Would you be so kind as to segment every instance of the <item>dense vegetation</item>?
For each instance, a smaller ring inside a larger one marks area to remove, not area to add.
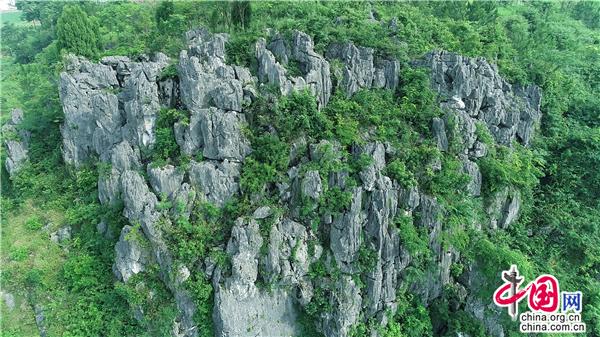
[[[442,3],[318,2],[281,3],[259,2],[149,2],[17,2],[22,20],[2,18],[2,122],[14,106],[25,110],[25,128],[31,132],[30,163],[12,180],[2,167],[2,288],[18,295],[17,309],[8,312],[3,304],[1,337],[36,335],[32,304],[43,304],[50,336],[119,336],[160,335],[173,314],[171,305],[157,306],[146,323],[135,321],[127,303],[143,301],[140,290],[114,283],[111,270],[117,233],[126,222],[119,209],[104,209],[97,200],[96,181],[102,167],[89,167],[76,171],[62,163],[59,125],[63,118],[56,85],[64,53],[73,52],[95,59],[108,55],[133,55],[162,51],[175,56],[183,46],[183,32],[200,25],[232,34],[227,52],[231,61],[254,68],[252,45],[269,27],[286,33],[295,28],[312,35],[319,53],[331,42],[350,40],[402,60],[401,84],[397,92],[363,91],[348,100],[337,94],[321,112],[308,93],[297,93],[275,103],[268,94],[253,105],[249,136],[255,150],[245,163],[240,183],[246,197],[222,212],[200,204],[193,224],[183,223],[170,244],[177,248],[178,259],[193,259],[189,251],[207,251],[213,240],[221,240],[232,220],[225,214],[237,214],[259,198],[271,199],[266,186],[279,182],[289,165],[288,144],[301,132],[312,140],[337,139],[342,147],[335,155],[324,155],[318,165],[321,173],[343,168],[355,173],[368,159],[351,157],[350,145],[363,143],[364,129],[370,129],[373,137],[406,149],[394,157],[385,172],[405,186],[417,185],[438,197],[447,209],[448,241],[463,252],[465,260],[479,261],[492,284],[496,284],[499,269],[516,262],[527,277],[543,273],[555,274],[565,289],[580,290],[584,293],[584,317],[590,337],[600,334],[600,170],[600,4],[592,2],[536,3],[453,2]],[[514,152],[500,146],[479,163],[484,175],[484,194],[508,185],[520,188],[524,201],[520,220],[506,231],[476,232],[458,225],[479,220],[481,205],[463,194],[464,176],[456,173],[457,160],[450,154],[442,156],[431,141],[430,119],[440,114],[435,97],[428,88],[427,74],[407,66],[409,61],[433,49],[444,49],[470,56],[482,56],[499,65],[500,71],[509,81],[538,84],[543,91],[541,128],[531,149],[516,146]],[[449,314],[453,289],[446,289],[444,297],[426,309],[407,289],[399,289],[400,306],[383,335],[388,336],[445,335],[457,330],[484,337],[480,323],[464,314]],[[161,112],[157,133],[162,150],[151,155],[156,162],[186,163],[174,145],[170,122],[184,118],[176,109]],[[415,259],[414,278],[418,278],[427,267],[428,249],[422,232],[409,221],[399,218],[397,224]],[[310,222],[325,212],[338,212],[349,203],[347,191],[330,190],[320,205],[304,205],[302,214]],[[211,305],[210,285],[197,279],[192,290],[201,306],[199,321],[208,321]],[[49,244],[46,234],[65,225],[73,226],[73,239],[60,245]],[[157,279],[149,276],[145,282],[161,292],[156,296],[171,304],[168,294]],[[104,219],[113,235],[98,236],[95,225]],[[440,173],[422,169],[426,164],[439,158],[443,163]],[[309,316],[322,309],[316,302],[306,310]],[[210,335],[210,326],[203,326],[203,335]],[[356,336],[364,334],[365,327],[358,326]],[[368,268],[368,252],[364,252],[364,266]],[[463,266],[455,265],[452,271],[458,274]],[[280,131],[273,135],[268,125]]]

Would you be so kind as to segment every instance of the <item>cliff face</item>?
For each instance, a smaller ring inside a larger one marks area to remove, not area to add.
[[[76,167],[96,158],[110,169],[98,179],[98,190],[101,203],[108,206],[123,202],[124,214],[132,224],[123,228],[116,250],[114,274],[122,282],[158,263],[161,279],[173,294],[179,313],[172,333],[179,336],[198,336],[194,317],[197,309],[186,283],[192,274],[201,274],[213,283],[214,295],[213,320],[217,336],[286,336],[298,334],[301,310],[317,298],[331,309],[318,314],[314,325],[327,336],[348,336],[354,325],[368,321],[383,325],[396,307],[396,292],[406,279],[405,270],[412,260],[393,221],[398,215],[414,218],[417,226],[426,230],[435,265],[422,283],[408,285],[428,303],[439,297],[445,284],[459,286],[468,311],[484,322],[491,335],[503,336],[502,328],[484,313],[485,305],[466,291],[476,279],[476,266],[469,267],[461,281],[451,276],[450,265],[459,259],[460,251],[442,244],[444,210],[433,196],[424,194],[417,187],[406,189],[384,174],[391,147],[378,141],[353,146],[352,156],[369,156],[372,162],[360,171],[358,186],[351,185],[345,172],[324,173],[311,168],[327,151],[340,145],[325,140],[308,145],[308,154],[288,167],[288,181],[280,186],[279,207],[263,206],[236,220],[223,250],[232,264],[224,269],[209,258],[195,265],[185,265],[173,257],[166,228],[176,226],[175,207],[188,219],[195,202],[208,202],[219,207],[240,193],[239,181],[243,162],[252,150],[244,131],[249,106],[266,85],[274,86],[282,96],[307,88],[316,98],[320,109],[327,105],[336,86],[349,97],[361,89],[379,88],[394,89],[399,85],[399,61],[375,56],[374,50],[349,43],[331,45],[324,56],[315,52],[311,37],[301,32],[294,32],[290,41],[276,34],[268,44],[263,38],[255,43],[257,74],[244,67],[227,64],[225,46],[228,36],[195,29],[187,34],[188,48],[180,53],[176,78],[162,78],[161,73],[173,61],[161,53],[151,58],[105,57],[97,64],[71,56],[60,79],[60,95],[66,120],[62,128],[64,161]],[[445,116],[431,121],[436,144],[441,151],[448,151],[449,138],[457,141],[464,172],[472,178],[467,190],[474,197],[480,197],[482,178],[476,160],[487,155],[486,145],[478,137],[477,124],[488,129],[497,143],[510,146],[514,140],[528,146],[540,114],[540,89],[512,86],[499,76],[496,67],[481,59],[473,59],[446,52],[432,52],[414,65],[431,69],[431,87],[440,94]],[[145,154],[155,148],[157,119],[161,108],[186,108],[190,117],[172,125],[180,152],[192,158],[188,165],[156,165]],[[317,202],[325,190],[334,188],[351,193],[350,207],[340,213],[323,216],[317,227],[305,222],[300,215],[301,199]],[[488,209],[491,221],[478,227],[505,228],[517,219],[520,201],[519,193],[509,189],[496,193]],[[138,224],[148,244],[127,238]],[[370,252],[372,265],[367,271],[360,265],[363,252]],[[309,272],[318,263],[328,272],[316,275]],[[289,75],[289,63],[297,65],[299,72]],[[171,201],[167,210],[160,202]]]
[[[10,120],[2,126],[2,133],[7,155],[5,162],[5,167],[10,176],[12,176],[18,172],[28,160],[28,146],[30,135],[28,131],[20,129],[20,126],[23,120],[23,111],[19,109],[13,109],[11,113]]]

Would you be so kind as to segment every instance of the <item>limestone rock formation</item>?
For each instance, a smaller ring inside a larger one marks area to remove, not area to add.
[[[349,97],[357,91],[361,89],[378,88],[395,89],[399,82],[398,73],[400,69],[400,65],[398,61],[393,59],[382,59],[375,56],[373,48],[355,46],[352,42],[342,44],[333,44],[329,46],[326,55],[327,59],[336,59],[342,62],[344,68],[338,69],[341,73],[339,76],[341,80],[340,86]]]
[[[169,244],[169,230],[181,219],[194,220],[193,206],[207,202],[220,208],[240,195],[240,177],[246,157],[253,151],[244,131],[250,116],[246,108],[266,85],[274,85],[282,96],[305,88],[314,95],[320,109],[327,105],[336,86],[349,97],[360,89],[381,88],[393,90],[399,85],[399,61],[378,57],[373,49],[346,43],[329,45],[325,57],[315,52],[312,38],[295,30],[289,40],[276,33],[255,43],[256,77],[247,68],[227,64],[225,48],[229,36],[200,29],[187,33],[188,48],[180,53],[176,78],[162,78],[161,73],[171,61],[161,53],[150,58],[104,57],[99,64],[70,55],[59,85],[65,120],[61,128],[64,160],[77,168],[92,158],[99,158],[103,168],[98,181],[99,201],[104,205],[124,204],[123,213],[132,226],[125,226],[115,247],[114,275],[125,283],[134,275],[146,272],[148,264],[158,264],[162,280],[171,293],[179,311],[174,327],[174,335],[196,337],[195,303],[185,283],[192,276],[210,279],[214,290],[213,322],[216,336],[290,336],[300,333],[299,314],[316,300],[333,309],[313,316],[316,327],[327,336],[347,337],[356,324],[368,322],[384,325],[397,306],[396,291],[405,281],[411,258],[396,225],[399,217],[411,218],[419,231],[426,234],[433,261],[424,281],[408,285],[428,305],[441,296],[445,285],[463,282],[450,273],[450,266],[461,258],[452,246],[443,243],[445,209],[440,201],[416,187],[404,187],[386,175],[386,165],[395,152],[388,143],[370,140],[351,146],[350,161],[365,155],[373,160],[356,172],[348,170],[329,172],[318,168],[325,155],[341,153],[342,144],[326,140],[311,144],[303,137],[292,144],[287,177],[277,184],[280,205],[261,205],[235,220],[226,242],[213,250],[227,256],[231,266],[225,267],[210,255],[188,265],[176,260]],[[527,146],[539,117],[540,92],[538,88],[511,86],[499,76],[496,68],[482,59],[473,59],[446,52],[433,52],[416,64],[431,68],[433,89],[441,95],[445,116],[431,120],[433,138],[440,151],[450,152],[458,142],[462,172],[471,178],[466,191],[473,197],[481,197],[482,176],[476,161],[489,152],[476,130],[482,126],[490,130],[497,143],[509,146],[516,140]],[[187,116],[172,125],[182,158],[168,162],[152,162],[157,117],[166,107],[186,110]],[[508,188],[496,193],[487,211],[492,229],[507,227],[517,219],[521,201],[518,191]],[[350,202],[324,214],[308,219],[332,190],[348,195]],[[480,318],[482,303],[465,293],[469,312]],[[498,328],[491,323],[485,326],[499,336]],[[310,273],[314,266],[321,268],[319,276]]]
[[[60,126],[63,139],[63,156],[66,163],[79,167],[93,156],[97,156],[102,160],[108,162],[114,146],[125,140],[138,149],[151,147],[155,140],[153,128],[160,108],[157,81],[161,70],[169,63],[165,55],[157,54],[154,61],[133,62],[126,58],[105,58],[101,64],[94,64],[83,58],[69,55],[66,61],[65,71],[60,74],[60,97],[66,121]]]
[[[28,146],[30,135],[28,131],[24,130],[19,127],[23,120],[23,111],[20,109],[13,109],[11,112],[11,117],[2,127],[2,137],[6,149],[7,157],[5,161],[5,167],[10,176],[12,176],[20,170],[28,159]]]
[[[238,193],[239,185],[236,178],[240,173],[240,163],[225,161],[221,162],[206,161],[198,163],[192,162],[189,174],[190,181],[194,186],[198,187],[199,192],[204,196],[207,201],[219,206],[221,206],[233,196]]]
[[[515,139],[527,146],[530,142],[535,123],[539,122],[541,115],[540,111],[541,93],[540,89],[535,86],[522,87],[517,85],[511,85],[499,75],[497,67],[482,58],[469,58],[454,53],[441,51],[435,51],[426,55],[425,59],[417,64],[429,67],[431,71],[431,80],[433,89],[448,99],[441,105],[454,112],[458,118],[458,127],[462,129],[464,138],[469,139],[473,137],[475,121],[481,121],[486,125],[498,143],[509,146]],[[465,150],[471,149],[473,145],[471,141],[465,141]]]
[[[187,33],[189,48],[181,52],[179,59],[179,64],[181,99],[183,103],[191,112],[212,107],[228,111],[241,112],[243,96],[242,83],[236,76],[235,68],[225,63],[225,44],[228,38],[227,34],[210,34],[206,29],[198,29]]]
[[[332,92],[332,86],[329,63],[325,58],[314,51],[314,45],[311,37],[302,32],[294,31],[291,42],[287,42],[278,34],[268,46],[264,39],[259,39],[255,47],[258,64],[258,77],[260,82],[275,85],[284,96],[294,91],[307,89],[317,97],[318,107],[324,107],[328,102]],[[288,75],[289,71],[285,68],[293,61],[298,68],[299,76]]]
[[[489,205],[487,211],[490,218],[490,228],[493,229],[499,229],[497,228],[506,229],[511,224],[516,221],[519,213],[521,202],[521,197],[519,191],[513,188],[505,187],[500,190],[495,192]]]
[[[141,234],[137,233],[133,227],[129,226],[124,226],[119,239],[115,247],[115,262],[113,266],[113,271],[118,280],[121,280],[127,282],[130,277],[143,271],[149,261],[150,254],[144,246],[144,242],[139,242]],[[131,234],[138,234],[135,236]]]

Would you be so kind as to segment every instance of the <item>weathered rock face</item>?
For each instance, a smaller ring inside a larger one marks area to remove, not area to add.
[[[153,167],[149,164],[148,169],[148,176],[153,189],[157,195],[173,199],[177,192],[181,187],[184,176],[184,171],[171,165],[168,165],[164,167]]]
[[[189,128],[185,128],[181,131],[178,131],[180,140],[179,143],[186,153],[190,154],[195,153],[201,148],[203,148],[203,156],[208,159],[217,160],[222,160],[226,159],[230,160],[241,161],[250,151],[249,145],[242,133],[242,127],[245,123],[244,115],[233,111],[224,111],[213,107],[208,109],[192,110],[193,127],[191,123]],[[201,139],[194,138],[198,134],[195,132],[200,132]]]
[[[113,266],[113,272],[119,281],[120,280],[126,282],[134,275],[144,271],[149,259],[150,255],[148,251],[148,247],[144,247],[143,242],[139,242],[140,238],[133,238],[129,239],[126,237],[136,230],[129,226],[125,226],[122,230],[119,240],[115,247],[116,256],[114,265]]]
[[[298,327],[299,303],[307,304],[312,298],[312,285],[307,276],[310,264],[319,258],[321,249],[318,245],[309,253],[308,244],[310,235],[305,226],[290,219],[279,219],[268,206],[255,210],[253,217],[248,220],[238,219],[233,229],[226,251],[231,257],[231,275],[223,279],[220,268],[216,270],[213,277],[215,291],[215,304],[214,319],[218,336],[291,336],[299,333]],[[259,222],[271,224],[268,237],[263,238],[259,231]]]
[[[419,284],[415,284],[411,285],[415,291],[421,295],[425,303],[429,303],[441,295],[443,286],[450,283],[450,267],[452,263],[458,260],[458,254],[451,246],[445,249],[442,243],[441,235],[443,230],[443,210],[436,199],[422,194],[419,203],[420,221],[419,225],[427,230],[429,241],[429,247],[433,255],[436,267],[427,271],[426,282]]]
[[[483,301],[474,294],[468,294],[465,302],[465,310],[470,313],[481,322],[483,323],[489,336],[498,337],[504,337],[505,333],[501,323],[501,309],[492,303]],[[480,289],[485,286],[485,278],[480,270],[480,266],[476,263],[475,263],[468,266],[466,270],[457,281],[459,285],[467,289]]]
[[[286,95],[295,90],[302,90],[307,89],[317,97],[318,106],[323,107],[328,103],[332,90],[329,62],[325,58],[314,51],[314,45],[312,39],[304,33],[294,30],[290,44],[277,34],[267,46],[265,39],[259,39],[255,46],[258,63],[258,75],[260,82],[274,85],[279,88],[282,95]],[[297,65],[300,76],[291,76],[286,68],[292,61]]]
[[[391,146],[372,141],[353,146],[350,156],[371,158],[372,162],[350,178],[348,170],[326,174],[316,169],[326,152],[341,153],[341,144],[324,140],[312,145],[303,137],[291,146],[288,179],[277,186],[282,207],[262,206],[236,221],[224,250],[231,262],[231,268],[223,268],[210,257],[187,266],[173,258],[165,228],[173,228],[177,216],[190,220],[194,204],[206,202],[221,207],[240,194],[239,180],[245,157],[252,151],[243,131],[246,124],[245,108],[255,97],[261,83],[275,86],[283,96],[305,88],[315,95],[320,109],[328,103],[335,84],[349,97],[360,89],[378,88],[395,89],[398,85],[399,61],[375,57],[374,50],[349,43],[330,45],[325,58],[314,51],[312,38],[295,30],[290,41],[278,35],[256,42],[257,78],[245,67],[227,65],[225,47],[228,36],[201,29],[188,32],[188,48],[180,53],[177,78],[161,79],[160,73],[170,62],[164,55],[133,61],[126,57],[106,57],[98,65],[81,58],[70,57],[61,79],[61,97],[66,120],[62,128],[64,161],[77,167],[97,156],[108,168],[98,180],[99,200],[105,205],[124,204],[123,213],[133,225],[124,227],[115,249],[114,275],[125,283],[135,274],[146,272],[148,264],[158,264],[162,280],[172,293],[180,313],[174,324],[174,335],[192,337],[197,335],[195,319],[196,307],[185,282],[194,272],[212,282],[214,293],[213,319],[216,336],[290,336],[300,333],[298,319],[301,309],[317,300],[333,309],[314,316],[316,327],[327,336],[347,337],[356,324],[367,321],[384,325],[397,306],[396,291],[404,280],[411,259],[396,225],[399,216],[412,218],[427,236],[433,262],[423,281],[409,285],[427,305],[443,294],[444,285],[455,283],[449,267],[461,257],[455,249],[442,243],[445,210],[434,197],[421,192],[417,187],[404,188],[384,174]],[[488,152],[477,134],[478,123],[489,129],[498,143],[508,145],[515,139],[527,145],[539,114],[540,92],[535,88],[512,87],[499,76],[495,68],[481,59],[469,59],[450,53],[434,52],[419,64],[432,68],[433,88],[446,98],[442,103],[448,114],[432,121],[432,131],[439,150],[449,152],[454,141],[458,140],[463,173],[472,178],[466,190],[472,197],[480,197],[482,178],[476,161]],[[181,153],[192,158],[187,166],[155,165],[147,154],[155,145],[155,123],[161,108],[186,108],[190,117],[175,123],[172,128]],[[500,190],[487,208],[491,228],[505,228],[517,219],[521,198],[515,189]],[[350,203],[340,211],[307,220],[303,213],[315,212],[324,196],[333,189],[350,194]],[[470,311],[478,318],[480,303],[472,296]],[[327,276],[308,273],[317,262]],[[339,66],[332,80],[329,59]]]
[[[381,59],[374,56],[374,49],[365,47],[357,47],[351,42],[343,44],[333,44],[329,46],[326,54],[327,58],[340,60],[343,65],[342,69],[335,69],[340,72],[339,76],[341,80],[340,86],[349,97],[357,91],[361,89],[378,88],[395,89],[399,82],[398,73],[400,69],[400,65],[398,61],[393,59]]]
[[[470,181],[467,186],[467,190],[470,195],[475,196],[480,196],[481,192],[482,177],[478,165],[474,162],[468,159],[464,158],[463,161],[463,173],[470,177]]]
[[[449,52],[435,51],[426,55],[425,59],[415,64],[430,67],[432,88],[445,98],[440,105],[446,112],[443,118],[435,118],[432,122],[432,131],[438,148],[442,151],[448,151],[449,141],[453,141],[461,153],[460,158],[463,163],[463,173],[469,176],[471,180],[467,187],[469,194],[476,197],[481,195],[482,177],[476,161],[488,154],[488,150],[478,134],[478,128],[487,129],[498,144],[511,147],[514,140],[528,146],[535,128],[541,117],[540,107],[541,91],[537,86],[524,87],[510,84],[499,75],[497,67],[482,58],[470,58]],[[492,197],[487,212],[491,219],[490,229],[505,228],[517,219],[520,206],[520,199],[517,191],[510,192],[506,189],[497,192]]]
[[[198,188],[199,193],[204,196],[207,201],[219,206],[221,206],[232,197],[237,194],[239,188],[237,178],[240,173],[240,163],[232,162],[226,160],[222,162],[207,161],[198,163],[192,162],[189,175],[191,184]]]
[[[462,134],[465,141],[465,150],[472,150],[474,134],[474,125],[476,121],[481,121],[486,125],[498,143],[509,146],[515,139],[527,146],[530,142],[535,123],[539,122],[541,115],[540,111],[541,91],[537,86],[522,87],[510,84],[500,76],[496,66],[489,63],[483,58],[469,58],[453,53],[441,51],[428,53],[424,61],[417,63],[431,68],[431,80],[433,89],[448,98],[442,105],[455,113],[458,118],[457,125],[463,130]]]
[[[165,55],[157,54],[154,61],[134,62],[125,57],[117,58],[111,57],[103,59],[101,64],[94,64],[82,58],[68,56],[65,70],[60,77],[60,96],[66,121],[60,126],[63,139],[63,156],[66,163],[79,167],[92,156],[98,156],[102,161],[109,162],[114,146],[125,140],[138,149],[150,148],[156,140],[153,131],[156,117],[160,109],[157,81],[161,71],[169,62]]]
[[[225,64],[225,44],[228,38],[227,34],[217,34],[213,35],[203,29],[187,32],[190,48],[181,52],[179,65],[181,98],[183,103],[190,111],[194,112],[200,109],[206,109],[212,107],[228,111],[241,112],[243,96],[242,83],[236,76],[235,68]]]
[[[517,189],[506,187],[494,193],[487,209],[488,216],[490,217],[490,228],[493,229],[499,229],[497,228],[506,229],[511,224],[517,220],[521,203],[521,195]]]
[[[28,146],[30,135],[28,131],[20,129],[18,128],[23,120],[23,111],[20,109],[13,109],[11,112],[11,118],[2,127],[2,135],[7,154],[5,165],[6,169],[11,177],[21,169],[28,159]]]
[[[362,228],[366,220],[366,216],[362,209],[362,202],[363,188],[357,187],[352,192],[352,201],[349,211],[335,217],[332,222],[330,233],[330,247],[333,253],[335,259],[341,270],[352,271],[352,263],[357,260],[360,247],[362,243]]]
[[[196,197],[220,206],[237,193],[241,162],[250,150],[248,142],[241,132],[245,121],[241,105],[251,99],[245,92],[255,81],[247,69],[226,65],[224,56],[225,35],[212,35],[202,29],[188,33],[189,48],[181,53],[178,78],[161,79],[161,72],[170,62],[166,56],[158,54],[150,61],[146,56],[135,62],[126,57],[106,57],[98,65],[74,56],[69,57],[65,71],[61,74],[60,95],[66,120],[62,127],[64,160],[78,168],[91,158],[98,158],[109,168],[102,173],[98,182],[100,203],[114,205],[123,200],[124,214],[132,224],[139,224],[141,229],[136,235],[142,237],[140,242],[132,241],[132,227],[125,227],[116,246],[116,259],[113,270],[118,279],[127,282],[131,276],[144,271],[148,263],[158,263],[163,281],[172,292],[180,314],[173,327],[182,336],[196,336],[194,319],[195,305],[183,284],[190,274],[189,269],[175,262],[165,240],[162,225],[171,226],[169,218],[175,211],[159,209],[159,199],[171,200],[174,208],[183,205],[183,213],[176,216],[188,216]],[[197,157],[205,157],[207,161],[191,163],[189,171],[169,165],[160,167],[150,163],[144,154],[152,150],[155,142],[154,130],[157,117],[161,108],[177,108],[180,103],[190,112],[190,124],[180,123],[173,125],[182,153]],[[174,269],[184,271],[175,276],[170,272]],[[148,182],[139,172],[146,170]]]
[[[258,288],[255,284],[258,278],[259,260],[259,255],[263,240],[259,232],[259,224],[254,218],[247,221],[239,219],[233,228],[231,238],[227,246],[227,253],[231,256],[232,264],[231,276],[226,279],[224,283],[219,283],[215,277],[214,281],[216,289],[214,319],[218,336],[291,336],[296,334],[297,308],[290,292],[284,289],[277,289],[272,292]]]

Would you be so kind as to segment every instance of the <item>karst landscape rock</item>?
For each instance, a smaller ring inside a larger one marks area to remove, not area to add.
[[[61,52],[52,94],[58,117],[40,127],[32,126],[34,104],[25,102],[3,119],[5,182],[10,184],[8,213],[29,232],[45,232],[46,254],[11,247],[6,261],[23,261],[36,254],[56,255],[61,295],[103,288],[102,304],[128,316],[106,313],[102,318],[129,317],[129,328],[83,328],[65,336],[99,336],[134,335],[192,337],[375,336],[511,336],[516,332],[504,310],[494,305],[489,292],[501,284],[500,273],[516,263],[530,281],[534,275],[560,271],[541,269],[538,249],[560,229],[567,224],[539,219],[545,187],[560,170],[550,156],[558,137],[542,123],[555,123],[556,83],[523,80],[502,56],[451,49],[445,43],[420,45],[419,54],[409,50],[418,44],[408,38],[409,16],[370,8],[362,18],[386,43],[368,43],[359,35],[319,32],[307,25],[267,27],[251,37],[237,3],[227,3],[233,27],[197,23],[180,34],[182,43],[136,52],[87,53],[56,43]],[[55,323],[70,321],[40,288],[48,272],[36,262],[18,280],[25,286],[1,292],[8,313],[28,311],[40,336],[57,336],[64,329]],[[79,205],[62,213],[41,211],[49,205],[22,191],[38,188],[28,182],[52,173],[37,174],[43,155],[38,144],[54,142],[54,158],[61,166],[66,201],[54,196],[55,203]],[[184,4],[155,3],[157,32],[183,17]],[[579,266],[598,284],[596,247]],[[342,28],[357,18],[340,13],[326,24]],[[592,186],[596,176],[572,168],[570,179],[589,177]],[[45,142],[43,128],[57,129]],[[17,213],[19,203],[29,206],[29,213]],[[591,154],[598,146],[597,142],[586,143]],[[589,328],[598,316],[586,316]],[[567,192],[551,202],[565,202]],[[590,198],[594,189],[580,193]],[[568,287],[584,286],[573,280]],[[535,248],[525,248],[537,239]]]

